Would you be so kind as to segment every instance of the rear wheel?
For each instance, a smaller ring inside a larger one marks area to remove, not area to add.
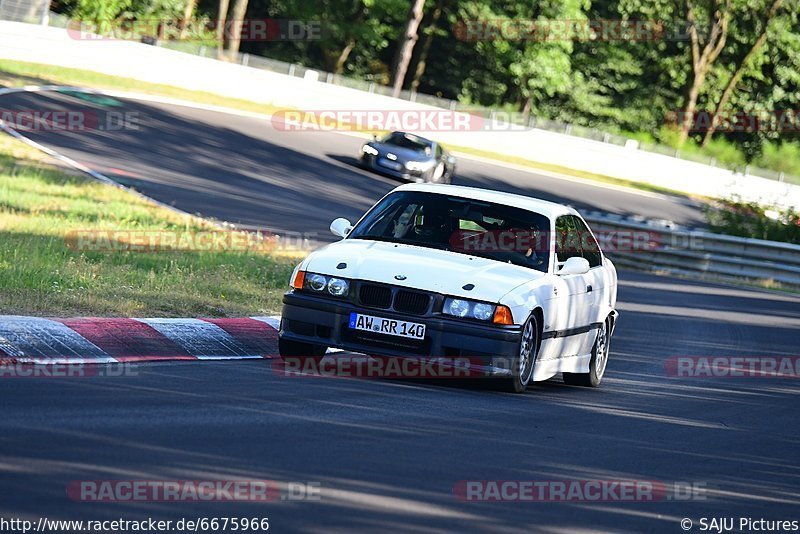
[[[518,352],[512,360],[511,371],[513,376],[503,379],[500,385],[500,389],[511,392],[518,393],[523,393],[526,389],[532,378],[538,352],[539,338],[539,330],[538,321],[535,315],[531,315],[523,327]]]
[[[311,359],[315,363],[319,363],[324,357],[328,347],[291,340],[280,337],[278,343],[279,353],[282,359],[286,362],[291,362],[295,364],[302,364]]]
[[[566,384],[587,387],[598,387],[602,380],[607,365],[610,345],[609,333],[610,320],[606,319],[599,328],[596,340],[592,350],[592,356],[590,362],[589,373],[562,373],[563,379]]]

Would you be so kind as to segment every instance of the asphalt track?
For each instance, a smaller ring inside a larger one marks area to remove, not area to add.
[[[0,433],[0,517],[82,519],[216,517],[269,517],[272,531],[366,530],[578,532],[582,531],[681,532],[680,519],[708,517],[800,520],[798,378],[679,378],[668,375],[667,360],[675,355],[799,357],[800,298],[621,271],[619,294],[620,319],[603,388],[592,390],[565,386],[558,378],[534,386],[524,395],[503,394],[458,381],[424,382],[368,379],[288,378],[275,372],[270,361],[143,363],[135,376],[58,379],[6,379],[0,388],[3,410]],[[263,124],[203,122],[219,114],[143,106],[164,131],[148,140],[127,132],[82,137],[52,134],[35,138],[108,174],[108,165],[147,194],[176,195],[178,207],[221,217],[228,213],[249,224],[323,233],[333,215],[353,216],[395,184],[352,169],[347,159],[359,147],[356,139],[330,134],[269,134]],[[74,480],[198,480],[235,478],[320,483],[320,501],[259,503],[77,503],[66,496],[66,487]],[[698,484],[701,499],[648,502],[462,502],[453,495],[453,487],[463,480],[585,480],[589,479]],[[462,163],[463,179],[521,180],[548,195],[603,209],[603,203],[619,204],[633,213],[650,204],[673,221],[697,213],[683,203],[607,190],[575,191],[578,185]]]

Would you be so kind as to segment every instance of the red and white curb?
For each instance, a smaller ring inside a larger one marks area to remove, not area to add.
[[[277,341],[280,317],[218,318],[214,319],[170,318],[133,319],[129,318],[79,318],[65,319],[18,316],[0,316],[0,359],[24,363],[47,364],[96,363],[169,360],[211,360],[269,358],[278,358]]]

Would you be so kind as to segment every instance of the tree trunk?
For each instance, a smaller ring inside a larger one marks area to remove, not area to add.
[[[418,39],[418,31],[423,15],[423,11],[425,0],[411,0],[411,5],[408,13],[407,20],[403,34],[399,43],[393,74],[393,87],[392,96],[397,97],[400,95],[406,74],[413,52],[414,47]]]
[[[346,45],[340,53],[335,63],[333,72],[336,74],[341,74],[344,69],[344,65],[353,49],[356,43],[354,39],[350,39]]]
[[[225,33],[225,26],[227,22],[227,14],[229,6],[229,0],[219,0],[218,14],[216,24],[217,55],[221,58],[224,47]]]
[[[344,70],[344,66],[347,60],[354,49],[357,42],[356,38],[351,35],[348,38],[346,34],[345,46],[337,53],[333,50],[322,49],[326,68],[336,74],[341,74]],[[351,16],[347,14],[343,15],[349,19],[347,20],[352,20],[354,25],[360,25],[365,19],[367,14],[366,10],[366,6],[363,1],[359,0],[357,3],[356,12]]]
[[[698,98],[707,74],[724,47],[727,37],[731,0],[725,0],[725,6],[719,5],[718,0],[712,0],[712,6],[709,24],[708,39],[701,50],[700,38],[698,34],[697,23],[692,0],[685,0],[691,48],[692,64],[691,85],[688,87],[682,111],[681,127],[678,139],[678,148],[682,147],[688,138],[697,105]]]
[[[183,39],[187,36],[189,26],[191,22],[195,7],[196,3],[196,0],[187,0],[180,28],[180,38]]]
[[[528,125],[532,107],[532,99],[530,96],[525,99],[524,105],[522,110],[523,118],[523,122],[526,127]]]
[[[783,0],[775,0],[766,15],[766,19],[764,22],[763,30],[747,53],[739,63],[735,72],[727,84],[717,105],[709,128],[705,133],[701,146],[707,146],[716,130],[718,123],[718,118],[724,110],[734,91],[736,86],[740,81],[749,62],[766,42],[767,38],[767,30],[771,21],[776,15],[781,6]]]
[[[700,90],[705,80],[707,69],[699,72],[696,72],[688,89],[685,99],[685,103],[681,117],[681,130],[678,142],[678,149],[684,144],[688,137],[693,123],[695,119],[694,115],[695,113]]]
[[[426,68],[427,58],[429,54],[440,17],[442,13],[444,0],[438,0],[432,13],[430,22],[426,30],[421,50],[417,59],[413,77],[410,87],[410,91],[417,91]]]
[[[231,27],[231,33],[229,42],[228,53],[230,60],[236,62],[238,58],[238,54],[241,40],[242,27],[248,4],[248,0],[235,0],[232,16]]]

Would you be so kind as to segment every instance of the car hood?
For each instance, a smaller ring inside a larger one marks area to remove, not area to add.
[[[415,150],[392,145],[375,142],[369,144],[379,151],[380,155],[384,155],[387,153],[391,153],[397,156],[398,160],[402,162],[413,161],[425,162],[433,159],[432,156],[426,154]]]
[[[345,239],[322,248],[312,253],[304,263],[303,267],[306,271],[352,279],[371,281],[490,302],[497,302],[510,291],[522,284],[544,277],[544,273],[528,268],[458,253],[409,245],[357,239]],[[462,288],[467,284],[475,285],[471,291]],[[338,268],[342,263],[347,265],[343,268]],[[399,281],[396,277],[406,277]]]

